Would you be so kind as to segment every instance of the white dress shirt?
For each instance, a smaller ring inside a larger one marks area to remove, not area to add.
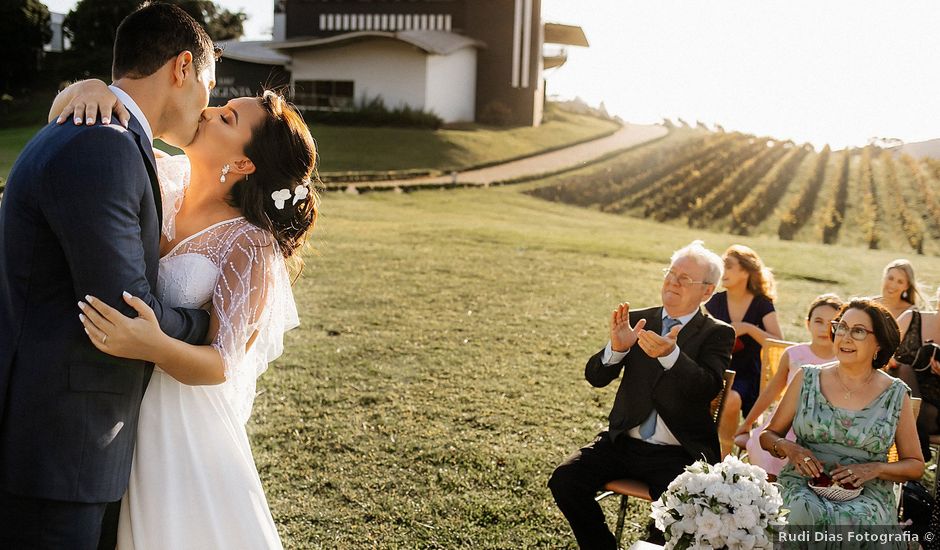
[[[133,116],[142,126],[148,138],[150,144],[152,147],[154,138],[149,122],[138,105],[128,93],[113,84],[108,87],[118,98]]]
[[[640,439],[653,444],[670,445],[680,445],[680,444],[663,420],[662,416],[657,414],[655,431],[650,438],[644,439],[639,435],[639,425],[627,431],[628,436],[636,439]],[[614,365],[620,362],[630,351],[614,352],[609,340],[602,356],[603,365]],[[681,352],[677,344],[671,353],[657,359],[666,371],[674,366]],[[686,328],[689,322],[699,311],[695,311],[689,314],[675,318],[682,323],[679,333]],[[663,307],[662,312],[663,321],[669,316]]]

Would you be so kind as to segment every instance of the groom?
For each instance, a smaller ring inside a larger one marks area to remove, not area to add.
[[[192,140],[214,84],[216,50],[206,32],[180,8],[163,4],[146,5],[123,20],[117,31],[112,72],[113,89],[132,114],[127,129],[116,125],[82,125],[83,111],[77,110],[75,124],[45,126],[27,145],[12,168],[0,210],[0,548],[96,549],[107,503],[119,500],[127,488],[141,399],[153,365],[98,353],[82,329],[77,302],[87,295],[97,296],[130,316],[133,312],[120,297],[124,291],[140,297],[155,311],[164,333],[191,343],[203,343],[210,323],[206,311],[165,308],[152,294],[157,281],[162,209],[152,149],[154,136],[183,147]]]

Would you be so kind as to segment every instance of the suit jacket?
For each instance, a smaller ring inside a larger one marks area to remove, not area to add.
[[[123,290],[142,298],[155,312],[165,334],[192,343],[203,343],[208,327],[208,312],[166,308],[151,293],[157,282],[161,220],[160,196],[152,150],[139,121],[131,119],[128,130],[118,126],[47,125],[29,142],[13,166],[0,207],[0,488],[17,495],[76,502],[102,502],[119,500],[127,487],[141,399],[153,368],[149,363],[112,357],[95,350],[79,322],[77,302],[92,294],[130,316],[137,316],[121,298]]]
[[[637,343],[620,362],[609,366],[602,363],[603,350],[589,359],[585,368],[585,377],[594,387],[604,387],[623,374],[609,418],[609,429],[612,434],[621,433],[640,425],[654,408],[684,449],[695,458],[703,456],[712,464],[721,458],[716,426],[709,411],[710,403],[721,391],[723,371],[729,367],[735,334],[731,326],[709,316],[700,310],[680,331],[677,342],[681,354],[672,368],[664,369],[658,359],[648,356]],[[662,326],[662,306],[629,312],[632,326],[641,319],[646,319],[646,329],[658,333]]]

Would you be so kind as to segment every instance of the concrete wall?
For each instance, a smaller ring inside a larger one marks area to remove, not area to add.
[[[373,39],[368,41],[349,43],[332,48],[318,48],[305,51],[295,49],[291,66],[293,80],[350,80],[354,82],[354,92],[357,102],[364,98],[382,97],[387,108],[393,108],[405,105],[425,111],[427,72],[426,53],[414,47],[392,39]]]
[[[471,121],[475,120],[475,105],[477,54],[475,48],[464,48],[447,56],[431,55],[427,56],[427,82],[426,109],[434,112],[446,122]]]

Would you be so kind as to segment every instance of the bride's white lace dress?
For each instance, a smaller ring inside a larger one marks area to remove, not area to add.
[[[283,333],[299,324],[285,263],[272,236],[239,217],[216,224],[180,242],[161,259],[157,295],[166,305],[196,308],[210,302],[220,327],[213,344],[224,360],[226,382],[212,386],[185,386],[156,367],[142,401],[129,487],[122,502],[118,534],[118,549],[259,549],[282,548],[253,459],[245,427],[254,400],[256,379],[283,350]],[[185,156],[157,159],[164,206],[164,231],[172,243],[175,215],[182,202],[190,167]]]

